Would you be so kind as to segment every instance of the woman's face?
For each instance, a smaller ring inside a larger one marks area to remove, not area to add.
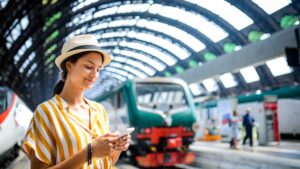
[[[90,52],[79,58],[75,63],[68,62],[67,61],[66,66],[68,70],[68,74],[67,78],[69,78],[69,81],[77,87],[83,90],[92,88],[92,87],[94,83],[98,78],[100,69],[102,68],[102,61],[101,56],[99,53],[95,52]]]

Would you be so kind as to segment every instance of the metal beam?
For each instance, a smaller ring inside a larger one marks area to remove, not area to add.
[[[177,77],[181,78],[190,84],[191,83],[199,82],[205,79],[210,78],[221,75],[221,74],[229,72],[238,72],[241,68],[253,65],[260,65],[271,59],[285,54],[285,47],[289,46],[290,47],[296,47],[296,42],[294,32],[295,27],[289,29],[283,30],[271,35],[270,37],[264,40],[257,42],[244,46],[241,50],[228,54],[223,55],[212,61],[208,62],[203,65],[199,67],[193,68],[186,71],[184,73],[175,75]]]

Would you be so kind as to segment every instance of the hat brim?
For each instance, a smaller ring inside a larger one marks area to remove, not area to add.
[[[77,49],[79,50],[74,50],[70,51],[58,56],[55,60],[55,63],[58,68],[61,69],[61,63],[66,59],[74,55],[79,53],[91,51],[96,52],[103,54],[104,58],[104,62],[102,64],[103,67],[107,65],[111,62],[111,56],[105,52],[101,50],[93,49]]]

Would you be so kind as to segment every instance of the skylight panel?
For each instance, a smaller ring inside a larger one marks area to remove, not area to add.
[[[25,43],[25,45],[27,49],[31,47],[32,45],[32,38],[30,36]]]
[[[100,42],[100,47],[113,46],[117,46],[118,44],[119,43],[114,41],[112,42]]]
[[[108,66],[106,67],[105,68],[105,69],[111,71],[111,72],[115,72],[121,75],[126,77],[127,75],[128,77],[129,73],[123,70],[118,69]]]
[[[149,9],[148,12],[154,14],[156,14],[160,12],[163,7],[163,5],[157,4],[152,4]]]
[[[167,34],[175,38],[189,46],[194,50],[197,52],[205,48],[205,45],[200,41],[196,38],[190,34],[184,31],[173,26],[168,25],[157,21],[151,21],[143,19],[142,19],[137,22],[137,26],[141,27],[145,27],[149,29],[150,29]]]
[[[91,32],[96,30],[103,29],[107,28],[109,23],[107,22],[103,22],[105,23],[100,23],[96,25],[93,25],[86,30],[89,32]]]
[[[126,32],[109,32],[107,33],[103,33],[101,36],[101,38],[105,38],[120,37],[125,37],[126,36]]]
[[[0,5],[1,3],[1,8],[4,9],[8,3],[10,1],[8,0],[1,0]]]
[[[290,4],[291,2],[291,0],[252,0],[252,2],[253,2],[259,6],[261,8],[267,13],[270,15],[271,14],[277,11]]]
[[[139,71],[136,69],[122,64],[114,62],[113,62],[109,64],[111,65],[110,66],[126,70],[127,72],[131,72],[131,73],[136,75],[137,76],[141,78],[146,78],[147,76],[146,74],[141,72],[142,71]]]
[[[155,60],[150,57],[139,53],[126,50],[120,50],[119,54],[120,54],[130,57],[143,61],[143,62],[148,64],[152,66],[159,71],[161,71],[165,69],[166,67],[165,65]]]
[[[165,39],[148,33],[141,33],[133,31],[129,31],[131,32],[128,32],[127,36],[133,38],[139,39],[148,42],[150,42],[168,50],[168,51],[172,53],[179,58],[183,60],[184,59],[188,57],[189,57],[190,53],[185,49],[180,47]]]
[[[275,59],[274,59],[266,62],[266,64],[270,70],[271,72],[274,77],[290,73],[292,72],[292,70],[288,65],[286,59],[284,57],[280,57]]]
[[[119,7],[117,6],[113,7],[112,7],[100,10],[100,11],[95,12],[93,17],[96,18],[109,15],[116,14],[118,10]]]
[[[25,30],[27,27],[29,23],[29,20],[27,15],[22,18],[20,23],[23,30]]]
[[[205,87],[206,88],[208,92],[212,92],[218,90],[218,87],[216,81],[212,79],[205,79],[207,80],[203,80],[203,82],[202,82]]]
[[[20,24],[17,24],[11,32],[11,35],[14,42],[20,35],[22,30],[21,31],[21,27]]]
[[[139,69],[144,71],[145,72],[150,76],[154,75],[156,72],[156,71],[148,66],[145,65],[137,61],[132,60],[124,57],[114,57],[114,59],[112,60],[128,64],[134,67],[139,68]]]
[[[177,7],[164,6],[160,12],[157,14],[177,20],[192,27],[200,32],[212,40],[212,41],[217,42],[223,39],[228,36],[228,33],[226,32],[220,27],[214,23],[213,22],[209,22],[207,19],[202,16],[198,14],[186,11],[182,9],[176,8]],[[176,13],[176,15],[173,14]],[[190,19],[185,19],[188,18]]]
[[[220,80],[221,80],[225,88],[228,88],[233,87],[237,85],[237,83],[234,78],[232,74],[230,73],[226,73],[220,76]]]
[[[121,41],[120,46],[127,46],[131,48],[145,52],[155,57],[156,57],[170,66],[175,64],[177,60],[171,56],[161,51],[160,50],[153,47],[139,43],[131,42],[122,41],[125,43],[122,43]]]
[[[29,77],[35,69],[36,69],[37,65],[35,62],[30,68],[27,73],[26,76]]]
[[[256,71],[254,67],[253,66],[249,66],[249,67],[244,68],[240,70],[241,73],[246,82],[249,83],[254,82],[260,80],[259,76]]]
[[[137,12],[145,12],[149,9],[150,5],[151,4],[146,3],[148,4],[132,4],[120,5],[118,11],[116,12],[120,13],[124,13]]]
[[[113,27],[128,26],[134,26],[136,24],[137,20],[133,19],[128,19],[124,20],[118,20],[109,22],[109,27]]]
[[[227,2],[223,0],[212,0],[214,1],[200,0],[197,1],[193,0],[185,0],[197,5],[206,9],[218,15],[229,23],[238,30],[240,30],[252,24],[253,22],[253,20],[240,10],[234,6]]]
[[[199,84],[195,83],[191,84],[190,83],[189,87],[191,91],[194,96],[200,95],[202,93],[199,87]]]

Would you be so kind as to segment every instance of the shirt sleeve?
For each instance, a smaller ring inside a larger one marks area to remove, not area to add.
[[[21,147],[23,152],[29,157],[30,154],[35,154],[36,158],[50,166],[54,164],[55,162],[55,158],[53,150],[54,150],[54,142],[52,134],[50,128],[49,124],[49,120],[43,120],[47,117],[41,109],[37,108],[35,111],[31,121],[27,132],[23,141],[22,147]]]

